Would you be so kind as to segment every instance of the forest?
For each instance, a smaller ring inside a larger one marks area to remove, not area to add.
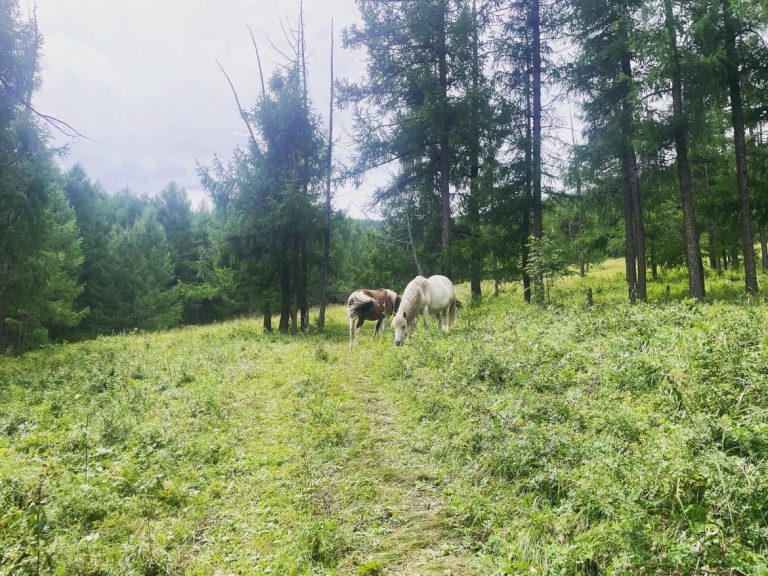
[[[35,14],[17,0],[0,0],[0,576],[59,574],[146,576],[187,574],[386,575],[768,575],[768,309],[764,297],[768,263],[768,65],[766,0],[357,0],[357,24],[329,30],[330,61],[311,60],[303,4],[296,5],[279,48],[245,31],[259,95],[253,102],[219,64],[221,87],[244,134],[242,145],[198,160],[197,175],[207,195],[200,205],[175,181],[151,191],[108,190],[92,177],[98,167],[70,163],[58,137],[85,138],[77,127],[37,106],[45,44]],[[449,275],[463,304],[450,332],[419,326],[397,347],[389,323],[381,338],[366,332],[349,347],[347,296],[358,287],[402,289],[415,275]],[[344,194],[370,185],[370,174],[383,168],[392,178],[374,190],[363,220],[344,211]],[[334,56],[342,50],[364,59],[366,73],[355,79],[334,75]],[[312,80],[330,78],[328,102],[312,101]],[[343,117],[354,119],[352,133],[341,130]]]
[[[4,0],[0,16],[0,350],[20,351],[46,343],[133,330],[151,330],[259,314],[269,332],[276,314],[279,332],[323,329],[325,306],[361,286],[401,286],[417,273],[442,273],[470,285],[472,301],[480,301],[482,282],[522,282],[524,300],[544,304],[553,279],[569,273],[587,274],[590,266],[612,257],[624,257],[628,301],[646,301],[648,284],[663,270],[687,269],[689,297],[705,302],[707,277],[728,272],[743,277],[745,298],[759,295],[758,276],[768,265],[768,161],[765,127],[768,74],[765,2],[721,0],[571,0],[564,2],[482,0],[358,1],[360,20],[327,41],[364,54],[367,65],[365,79],[333,78],[327,115],[308,97],[308,77],[328,72],[307,66],[303,14],[297,14],[280,67],[263,71],[255,39],[254,74],[260,74],[261,92],[255,103],[240,103],[235,85],[229,84],[250,139],[223,158],[200,159],[199,175],[208,199],[194,211],[185,191],[172,182],[152,195],[106,190],[90,179],[84,166],[61,170],[56,159],[68,151],[50,144],[52,131],[78,135],[76,128],[35,108],[33,96],[43,80],[38,67],[42,41],[35,18],[22,16],[16,0]],[[355,221],[334,207],[334,193],[342,184],[361,183],[370,169],[389,166],[393,178],[374,192],[373,204],[383,220]],[[333,112],[342,109],[354,114],[354,156],[344,163],[334,158]]]

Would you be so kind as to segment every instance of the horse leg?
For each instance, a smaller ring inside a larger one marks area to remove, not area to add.
[[[424,327],[427,328],[429,327],[428,316],[429,318],[429,308],[425,306],[422,312],[423,320]]]
[[[352,350],[354,342],[354,335],[355,331],[354,324],[354,319],[350,317],[349,320],[349,335],[350,339],[349,344],[349,350]]]
[[[376,323],[374,331],[374,337],[375,337],[383,332],[383,325],[385,320],[384,318],[380,318]]]
[[[365,319],[361,317],[358,320],[355,332],[356,336],[355,336],[357,341],[359,339],[359,335],[362,329],[363,323],[364,325]]]

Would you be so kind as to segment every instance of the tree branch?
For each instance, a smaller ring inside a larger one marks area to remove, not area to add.
[[[242,107],[234,86],[230,78],[223,67],[220,62],[216,58],[216,62],[220,70],[225,77],[230,87],[235,99],[238,109],[240,115],[247,128],[255,145],[259,144],[255,137],[253,130],[247,118],[247,114]]]

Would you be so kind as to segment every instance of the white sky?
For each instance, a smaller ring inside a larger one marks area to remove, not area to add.
[[[98,180],[109,193],[127,187],[136,193],[156,194],[171,180],[185,188],[196,205],[203,195],[196,171],[196,160],[206,165],[216,153],[223,161],[230,158],[235,145],[247,142],[246,132],[225,79],[216,66],[216,58],[224,65],[236,87],[243,106],[250,109],[260,91],[257,64],[246,23],[253,27],[267,77],[281,57],[269,44],[267,36],[283,50],[286,45],[279,21],[296,23],[299,1],[259,0],[35,0],[39,27],[44,37],[42,65],[43,86],[36,96],[36,106],[42,111],[66,121],[91,139],[70,140],[71,154],[61,162],[67,167],[79,161],[92,179]],[[336,77],[358,78],[365,72],[364,54],[341,49],[340,30],[358,20],[355,0],[304,0],[311,100],[325,120],[328,112],[330,19],[334,19],[336,32]],[[356,217],[364,216],[357,206],[365,206],[375,186],[386,181],[387,175],[381,171],[368,179],[358,191],[351,188],[337,191],[336,205]],[[339,157],[350,155],[350,115],[337,112],[334,118]],[[67,140],[55,138],[55,145]]]

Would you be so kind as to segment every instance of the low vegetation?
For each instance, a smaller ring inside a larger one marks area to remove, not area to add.
[[[768,309],[755,301],[696,303],[682,299],[685,277],[667,277],[649,285],[650,304],[626,305],[619,262],[583,279],[571,277],[557,281],[544,308],[524,305],[520,289],[503,286],[499,296],[462,309],[456,331],[447,335],[420,327],[400,349],[391,344],[392,333],[373,341],[367,329],[354,353],[348,353],[343,308],[331,307],[325,334],[265,335],[257,318],[151,334],[136,333],[47,348],[0,361],[0,574],[587,574],[766,574],[768,531]],[[709,278],[710,294],[741,293],[741,279]],[[595,305],[585,307],[583,291],[593,287]]]

